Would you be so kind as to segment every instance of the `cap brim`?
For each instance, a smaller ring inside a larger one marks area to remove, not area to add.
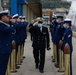
[[[71,21],[64,21],[64,23],[70,23],[71,25]]]

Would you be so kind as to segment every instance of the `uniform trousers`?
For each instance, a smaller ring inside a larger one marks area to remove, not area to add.
[[[56,44],[57,56],[57,65],[59,65],[59,53],[58,44]]]
[[[33,48],[33,53],[35,61],[35,64],[38,65],[39,63],[39,70],[43,70],[44,69],[45,59],[45,48]]]
[[[9,58],[9,54],[0,54],[0,75],[5,75],[6,71]]]

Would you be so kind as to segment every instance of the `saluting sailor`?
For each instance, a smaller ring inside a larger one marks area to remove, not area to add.
[[[12,42],[11,35],[10,34],[14,31],[13,27],[10,27],[9,23],[8,10],[3,10],[5,11],[1,11],[0,14],[0,75],[5,75],[6,71],[9,58],[10,53],[11,55],[12,47]]]
[[[19,56],[20,52],[19,54],[20,50],[20,39],[21,41],[20,34],[20,27],[21,21],[20,23],[19,15],[17,14],[16,14],[11,17],[15,20],[16,32],[16,60],[17,58],[16,63],[17,66],[15,67],[18,69],[19,68],[18,64],[20,64],[20,57]]]

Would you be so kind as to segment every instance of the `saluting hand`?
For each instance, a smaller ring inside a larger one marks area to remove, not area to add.
[[[17,21],[20,22],[21,21],[18,17]]]
[[[22,18],[21,22],[25,22],[24,18],[23,20]]]
[[[11,22],[15,23],[16,22],[15,19],[10,19]]]
[[[34,23],[33,26],[37,25],[38,23],[38,21]]]

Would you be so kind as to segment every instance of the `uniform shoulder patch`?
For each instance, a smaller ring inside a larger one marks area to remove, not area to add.
[[[67,36],[70,37],[71,37],[71,33],[70,35]]]

